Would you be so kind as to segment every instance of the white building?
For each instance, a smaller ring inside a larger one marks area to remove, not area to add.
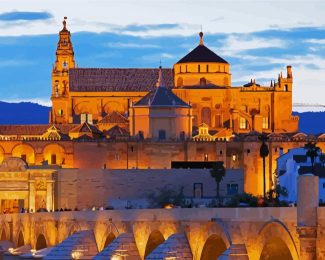
[[[280,197],[281,200],[285,200],[289,202],[296,202],[297,198],[297,180],[299,175],[306,174],[311,174],[311,162],[310,158],[306,156],[307,149],[302,148],[295,148],[290,150],[286,153],[281,155],[277,160],[277,184],[281,185],[281,186],[286,188],[288,192],[288,197]],[[324,163],[325,155],[319,152],[319,156],[315,158],[314,169],[315,175],[319,176],[319,200],[325,202],[325,170]]]

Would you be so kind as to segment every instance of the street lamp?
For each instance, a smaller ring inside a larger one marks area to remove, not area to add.
[[[267,145],[266,142],[268,139],[267,135],[265,134],[261,134],[259,137],[259,139],[262,143],[260,149],[260,157],[262,157],[263,161],[263,197],[265,202],[266,194],[266,184],[265,163],[265,159],[269,154],[269,150]]]

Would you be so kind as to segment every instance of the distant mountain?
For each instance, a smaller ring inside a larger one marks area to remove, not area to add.
[[[299,126],[300,131],[309,134],[318,134],[325,133],[325,112],[305,112],[301,113],[295,112],[292,114],[301,116],[300,117]]]
[[[13,103],[9,103],[0,101],[0,124],[47,124],[49,121],[49,115],[50,107],[44,106],[34,103],[29,102]]]
[[[48,122],[50,107],[44,106],[34,103],[29,102],[13,103],[9,103],[0,101],[0,124],[47,124]],[[304,112],[302,113],[294,112],[295,115],[299,115],[300,117],[299,127],[301,132],[312,134],[316,134],[325,133],[325,112]]]

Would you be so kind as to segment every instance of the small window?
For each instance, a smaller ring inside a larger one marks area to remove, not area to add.
[[[206,79],[204,78],[200,78],[200,86],[206,86]]]
[[[227,184],[227,195],[234,195],[238,194],[238,184]]]
[[[200,72],[200,65],[198,65],[198,72]]]
[[[159,130],[158,136],[159,140],[165,140],[166,138],[166,131],[164,130]]]
[[[232,161],[236,161],[237,160],[237,156],[238,155],[234,154],[232,156]]]
[[[284,91],[287,92],[288,91],[288,87],[287,83],[284,87]]]
[[[208,161],[208,153],[205,153],[204,156],[204,161]]]
[[[194,192],[194,198],[202,198],[203,196],[203,183],[194,183],[194,188],[193,186]]]
[[[262,128],[264,129],[268,129],[269,127],[269,118],[267,117],[263,117],[262,124]]]
[[[51,154],[51,164],[54,165],[57,163],[57,159],[56,161],[57,157],[56,159],[56,154]]]
[[[64,69],[68,69],[68,62],[66,61],[64,61],[62,65],[62,66]]]
[[[144,132],[143,131],[140,131],[138,132],[139,140],[144,140]]]
[[[251,153],[250,152],[250,149],[247,149],[247,154]]]
[[[206,71],[208,74],[209,70],[209,65],[206,65]]]
[[[240,123],[239,128],[242,129],[247,129],[247,120],[245,118],[241,117],[240,118]]]
[[[185,133],[186,132],[182,131],[180,133],[180,140],[183,141],[185,140]]]
[[[115,160],[120,160],[120,156],[117,152],[115,155]]]
[[[58,116],[63,116],[63,109],[59,109],[58,112]]]
[[[219,153],[221,156],[223,153],[223,151],[221,149]]]

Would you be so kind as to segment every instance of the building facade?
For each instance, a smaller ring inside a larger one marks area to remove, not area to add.
[[[285,77],[280,72],[277,82],[271,82],[270,86],[261,86],[253,80],[242,86],[232,86],[231,79],[230,64],[205,46],[203,40],[203,33],[200,32],[200,44],[184,57],[174,64],[173,68],[166,68],[161,70],[161,80],[167,88],[192,107],[192,126],[198,126],[203,123],[207,124],[210,128],[218,131],[229,129],[236,133],[247,133],[251,131],[268,132],[297,132],[299,117],[292,115],[292,90],[293,78],[291,66],[287,66],[287,71]],[[73,48],[71,40],[71,35],[66,26],[66,20],[64,20],[62,29],[59,34],[59,40],[56,53],[56,60],[53,67],[52,76],[52,110],[50,116],[50,123],[69,124],[86,122],[96,124],[112,112],[118,112],[123,115],[129,115],[131,104],[137,102],[157,87],[159,69],[141,69],[134,68],[130,69],[108,68],[76,68]]]

